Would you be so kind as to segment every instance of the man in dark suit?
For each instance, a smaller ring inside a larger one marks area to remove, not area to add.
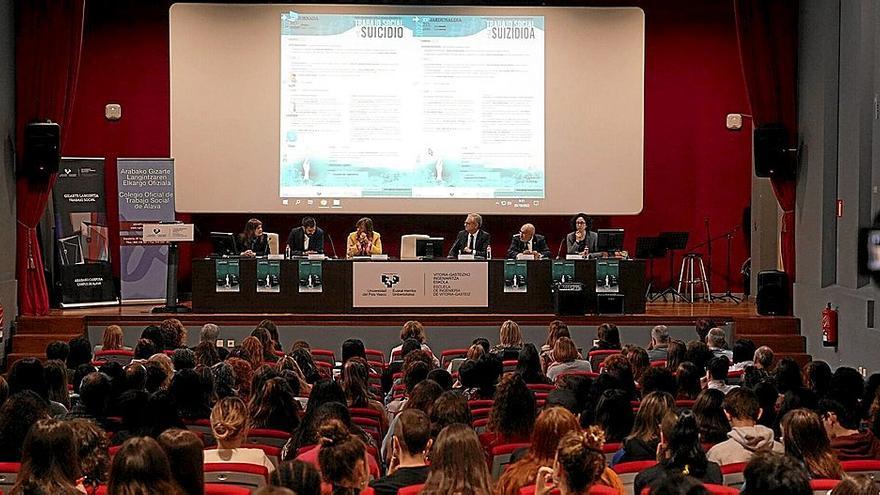
[[[536,259],[547,258],[551,257],[551,253],[544,237],[535,233],[535,228],[532,224],[528,223],[522,226],[519,234],[513,236],[510,246],[507,253],[507,258],[514,259],[520,254],[532,256]]]
[[[465,229],[459,232],[455,241],[449,253],[449,258],[457,258],[459,254],[472,254],[478,257],[487,257],[487,249],[490,244],[490,235],[481,229],[482,223],[482,219],[480,215],[475,213],[468,214],[464,223]]]
[[[323,254],[324,250],[324,231],[316,226],[316,220],[311,217],[305,217],[302,221],[302,226],[292,229],[289,235],[287,243],[291,255],[299,256],[310,254]]]

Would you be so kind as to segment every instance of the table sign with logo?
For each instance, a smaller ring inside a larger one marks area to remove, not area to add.
[[[488,307],[488,262],[446,262],[417,263],[411,262],[386,262],[354,263],[352,268],[353,307]]]

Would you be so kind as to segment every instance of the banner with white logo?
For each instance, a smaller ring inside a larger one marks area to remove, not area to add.
[[[66,307],[117,303],[109,254],[109,234],[106,215],[104,187],[104,158],[63,158],[60,164],[57,180],[53,188],[53,202],[55,215],[56,261],[59,275],[57,283],[61,296],[61,306]]]
[[[433,262],[425,263],[403,262],[359,262],[353,264],[353,307],[488,307],[488,262]]]
[[[166,288],[168,244],[144,244],[143,225],[175,220],[173,159],[136,159],[118,158],[117,163],[118,208],[120,235],[120,272],[121,298],[123,303],[154,302],[164,301]]]

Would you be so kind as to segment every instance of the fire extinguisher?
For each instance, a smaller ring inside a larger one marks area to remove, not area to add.
[[[830,301],[822,312],[822,344],[826,347],[838,347],[838,309],[836,308],[832,309]]]

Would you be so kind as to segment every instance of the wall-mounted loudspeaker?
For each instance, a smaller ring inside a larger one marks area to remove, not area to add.
[[[782,124],[767,124],[755,128],[753,134],[755,169],[755,173],[758,177],[791,178],[795,177],[797,162],[797,151],[789,146],[787,129]]]
[[[56,123],[29,123],[24,130],[24,149],[23,162],[19,174],[35,181],[46,180],[58,171],[60,159],[60,126]]]

